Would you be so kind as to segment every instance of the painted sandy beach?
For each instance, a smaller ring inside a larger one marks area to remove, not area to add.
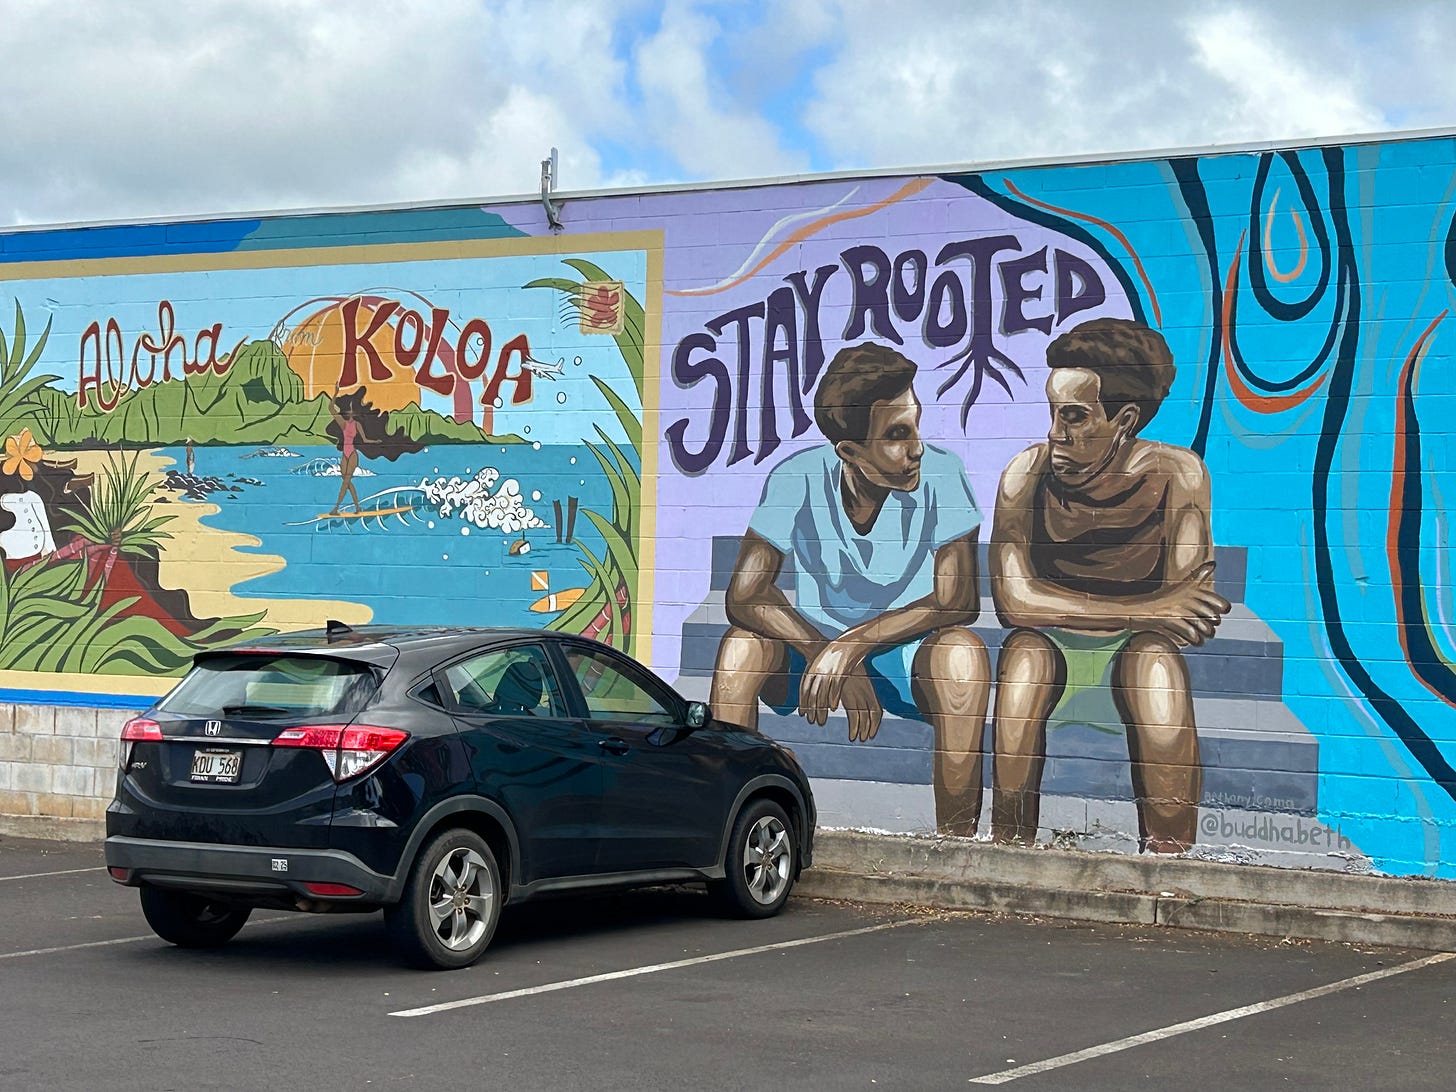
[[[585,512],[611,511],[611,492],[594,461],[589,464],[573,451],[527,445],[441,444],[391,460],[366,460],[353,477],[362,515],[347,496],[333,514],[341,483],[336,454],[324,448],[197,447],[192,476],[183,473],[184,452],[175,448],[150,450],[144,457],[153,482],[153,514],[173,517],[159,551],[161,586],[186,590],[197,619],[267,614],[259,624],[281,630],[318,627],[332,618],[352,625],[371,621],[404,625],[543,625],[578,602],[590,580],[583,558],[604,555],[602,532]]]
[[[242,598],[232,592],[242,583],[283,570],[287,562],[279,555],[245,551],[263,544],[257,537],[208,525],[204,521],[219,514],[219,506],[212,502],[174,499],[165,489],[152,493],[159,503],[154,511],[173,518],[164,528],[170,536],[160,548],[159,582],[164,589],[185,591],[197,618],[229,617],[267,611],[261,624],[284,631],[322,627],[330,618],[353,625],[370,622],[374,613],[369,607],[354,602],[326,599]],[[139,464],[146,467],[160,488],[168,469],[177,466],[177,460],[156,450],[139,453]],[[78,454],[78,470],[94,470],[106,460],[104,454],[89,452]],[[195,578],[202,572],[212,578],[203,583]]]

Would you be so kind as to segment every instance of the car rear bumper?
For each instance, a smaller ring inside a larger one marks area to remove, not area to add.
[[[306,900],[345,904],[384,904],[398,900],[395,878],[372,871],[353,855],[339,850],[239,846],[136,838],[113,835],[105,840],[105,860],[109,869],[125,869],[124,877],[111,873],[114,880],[127,886],[152,885],[267,902]],[[309,884],[343,884],[358,890],[358,895],[321,894],[308,888]]]

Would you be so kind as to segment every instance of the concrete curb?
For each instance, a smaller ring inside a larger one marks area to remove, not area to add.
[[[1034,915],[1085,921],[1246,933],[1439,950],[1456,951],[1456,883],[1119,854],[1009,847],[953,838],[872,835],[838,830],[816,832],[815,867],[804,874],[795,891],[807,897]],[[105,836],[104,820],[0,814],[0,835],[73,842],[101,842]]]
[[[820,830],[815,839],[815,867],[804,874],[796,890],[804,896],[1037,915],[1098,922],[1152,925],[1456,951],[1456,883],[1226,864],[1186,859],[998,846],[961,839],[890,836]]]
[[[0,835],[66,842],[102,842],[105,838],[105,821],[100,819],[82,819],[36,815],[18,815],[0,814]]]

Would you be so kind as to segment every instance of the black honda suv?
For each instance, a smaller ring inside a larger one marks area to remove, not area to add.
[[[157,935],[181,947],[216,947],[237,933],[255,906],[312,912],[384,910],[388,932],[402,957],[416,965],[454,969],[477,961],[492,937],[502,905],[554,891],[702,880],[729,911],[756,918],[776,914],[811,856],[815,814],[809,783],[791,752],[755,732],[714,721],[704,703],[687,701],[639,664],[603,644],[540,630],[352,628],[333,623],[326,629],[199,655],[191,672],[149,711],[124,725],[116,796],[107,813],[106,863],[114,880],[138,888],[144,914]]]

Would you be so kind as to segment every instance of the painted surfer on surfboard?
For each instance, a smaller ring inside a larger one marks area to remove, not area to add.
[[[326,398],[332,422],[325,431],[340,451],[341,484],[336,502],[327,516],[339,515],[346,493],[352,498],[355,513],[361,512],[360,500],[352,481],[362,455],[369,457],[382,457],[391,461],[404,454],[420,450],[422,445],[401,431],[388,429],[388,415],[376,409],[365,400],[365,388],[361,387],[340,396],[337,382],[333,393]]]
[[[370,436],[356,417],[354,405],[350,403],[341,408],[338,401],[338,383],[329,399],[328,406],[332,418],[340,433],[337,443],[341,452],[340,464],[341,484],[337,499],[329,514],[338,514],[346,492],[352,497],[355,511],[360,511],[360,501],[352,480],[359,460],[358,443],[370,443]]]

